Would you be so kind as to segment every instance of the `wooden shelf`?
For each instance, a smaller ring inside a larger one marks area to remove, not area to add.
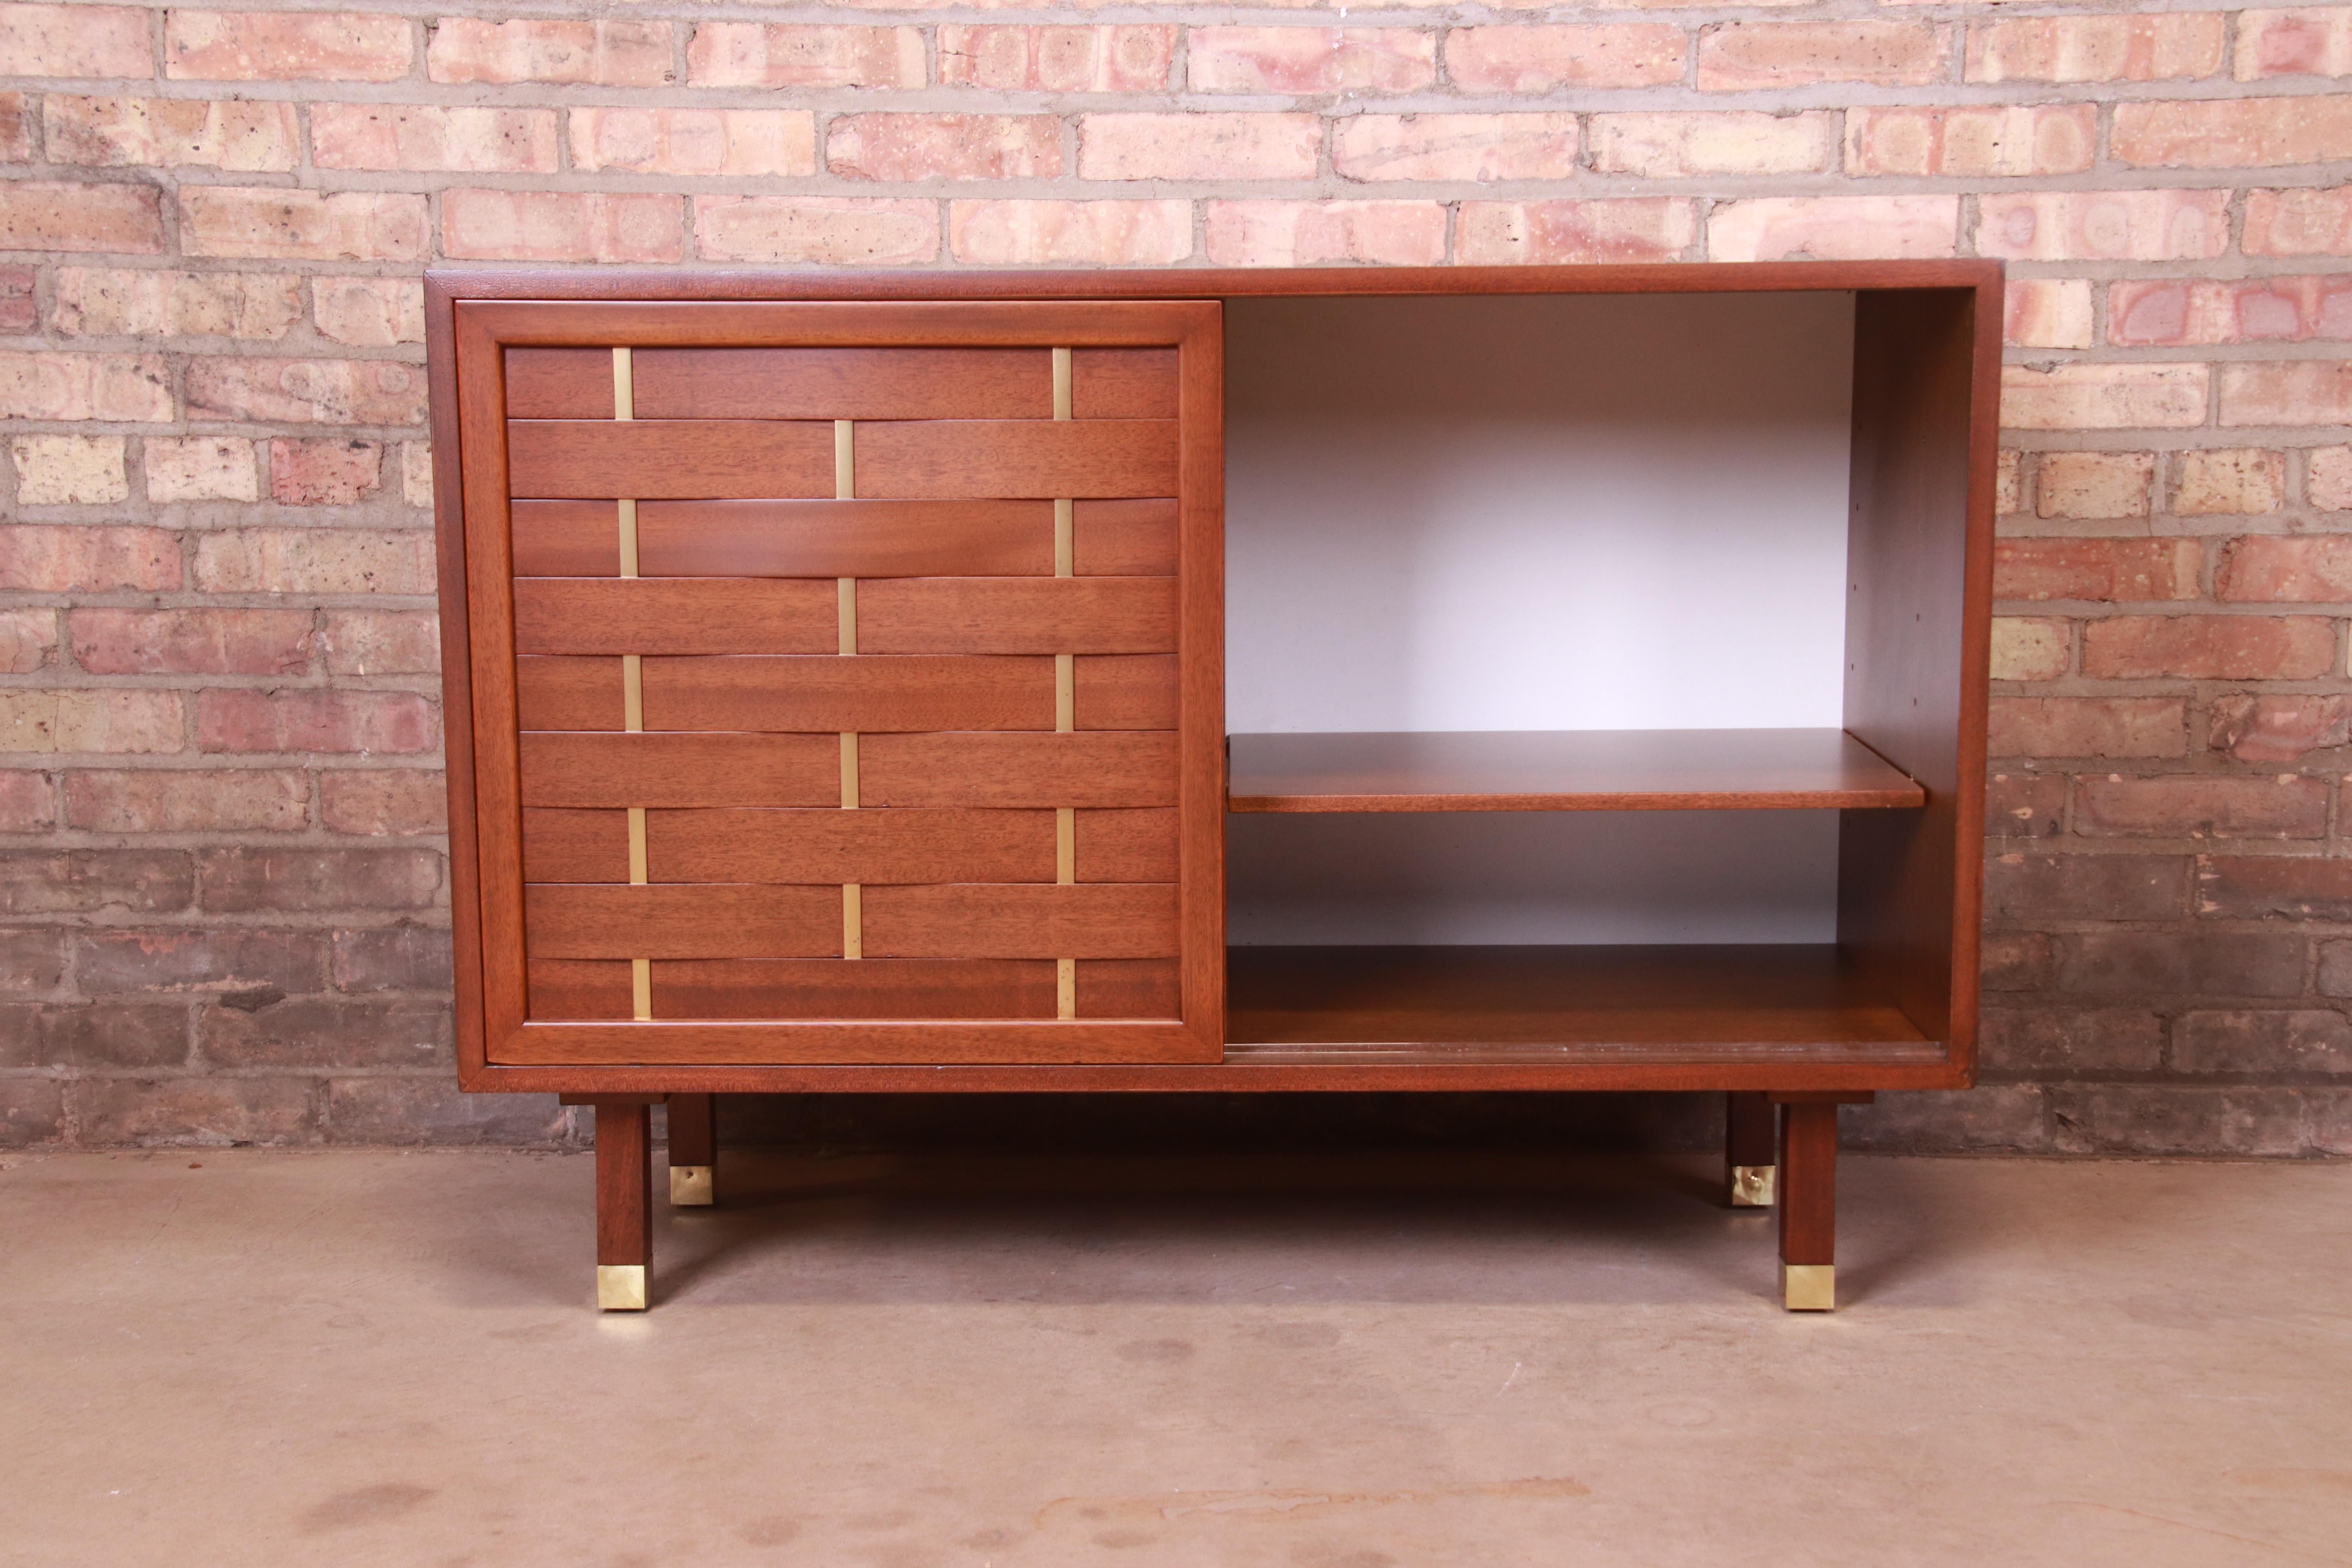
[[[1228,810],[1255,813],[1689,810],[1916,807],[1926,804],[1922,786],[1849,734],[1836,729],[1239,734],[1229,737]]]
[[[1827,945],[1342,947],[1238,947],[1228,950],[1227,1065],[1471,1063],[1515,1064],[1912,1063],[1943,1060],[1943,1049],[1841,963],[1836,949]]]

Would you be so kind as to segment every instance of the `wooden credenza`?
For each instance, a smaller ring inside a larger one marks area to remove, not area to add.
[[[669,1102],[673,1202],[713,1201],[713,1093],[908,1090],[1678,1089],[1728,1093],[1727,1201],[1779,1210],[1785,1305],[1830,1307],[1837,1103],[1972,1081],[2000,269],[1990,262],[1652,268],[898,275],[438,272],[427,275],[462,1084],[474,1091],[558,1091],[597,1110],[599,1303],[627,1310],[648,1302],[651,1104]],[[1843,729],[1234,736],[1225,731],[1224,300],[1261,296],[1720,292],[1850,291],[1855,304]],[[1838,812],[1835,942],[1767,946],[1234,948],[1225,945],[1226,814],[1779,809]]]

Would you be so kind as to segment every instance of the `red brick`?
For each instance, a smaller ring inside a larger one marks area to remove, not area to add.
[[[1992,679],[2000,680],[2043,681],[2059,679],[2067,673],[2071,659],[2071,631],[2069,623],[2058,618],[2000,616],[1991,620],[1990,670]]]
[[[402,446],[402,499],[408,506],[429,510],[433,504],[433,465],[430,443],[411,441]]]
[[[20,770],[0,770],[0,832],[28,833],[46,831],[57,823],[57,811],[54,789],[47,774]]]
[[[299,674],[309,667],[312,642],[312,617],[309,611],[247,609],[171,609],[160,610],[80,608],[71,612],[70,635],[74,659],[84,670],[101,675],[195,673],[257,675]]]
[[[48,181],[17,180],[0,183],[0,250],[104,252],[154,254],[164,250],[163,231],[157,189],[145,184],[84,184]]]
[[[432,674],[440,670],[439,620],[432,612],[332,610],[326,613],[324,630],[319,644],[327,672],[333,675]]]
[[[1188,258],[1192,253],[1192,207],[1186,200],[1076,202],[1025,200],[954,201],[950,208],[949,244],[957,261],[984,265],[1170,265]],[[928,258],[928,249],[916,256],[910,244],[908,259]]]
[[[2352,74],[2352,13],[2336,6],[2245,11],[2238,15],[2233,75],[2240,81],[2290,76],[2341,77]]]
[[[1667,261],[1682,258],[1696,235],[1693,204],[1681,198],[1632,198],[1628,199],[1517,202],[1463,202],[1457,223],[1456,261],[1465,265],[1526,265]]]
[[[152,437],[142,441],[142,458],[148,499],[160,503],[212,500],[251,501],[259,498],[254,443],[240,437],[205,437],[178,438]]]
[[[8,443],[10,460],[16,472],[16,501],[25,506],[118,503],[129,499],[125,438],[119,437],[36,436],[16,437]]]
[[[60,646],[56,611],[45,608],[0,611],[0,674],[24,674],[37,671],[55,662]]]
[[[288,1077],[176,1078],[152,1079],[106,1078],[76,1081],[68,1086],[69,1113],[82,1143],[99,1147],[120,1145],[142,1148],[275,1147],[311,1142],[318,1134],[318,1085],[314,1079]]]
[[[2003,449],[1997,454],[1995,487],[1996,512],[2001,516],[2012,515],[2022,510],[2021,454],[2016,450]]]
[[[319,167],[368,170],[445,170],[478,173],[543,173],[557,169],[556,114],[553,110],[321,103],[311,106],[312,160]]]
[[[514,19],[504,21],[444,16],[433,26],[427,49],[428,77],[435,82],[507,84],[525,82],[644,88],[667,86],[672,81],[672,27],[665,22]]]
[[[74,5],[0,5],[0,76],[68,78],[149,78],[154,75],[149,34],[150,11],[146,8]]]
[[[165,770],[114,771],[84,769],[70,773],[66,780],[65,798],[68,825],[86,831],[113,833],[175,833],[247,831],[298,832],[307,826],[310,780],[300,770]]]
[[[32,331],[39,320],[35,292],[37,274],[32,267],[0,267],[0,333],[11,334]]]
[[[2120,280],[2109,286],[2110,341],[2126,344],[2221,343],[2251,341],[2298,341],[2352,338],[2352,276],[2337,274],[2250,279],[2160,279]]]
[[[2074,820],[2076,833],[2094,836],[2133,835],[2175,837],[2317,837],[2326,832],[2330,785],[2321,780],[2293,775],[2273,778],[2202,775],[2170,777],[2085,779],[2078,784]]]
[[[2195,426],[2204,422],[2208,373],[2202,364],[2153,363],[2125,364],[2063,364],[2044,370],[2024,364],[2003,367],[2001,416],[2003,424],[2016,428],[2068,429]]]
[[[37,104],[28,100],[21,91],[0,91],[0,163],[21,163],[33,161],[33,124]]]
[[[1701,89],[1738,90],[1790,87],[1820,82],[1860,82],[1891,86],[1918,86],[1944,79],[1949,36],[1947,28],[1922,22],[1883,20],[1825,22],[1735,22],[1706,29],[1700,41],[1696,82]]]
[[[1445,211],[1436,202],[1213,202],[1209,207],[1206,236],[1209,260],[1228,266],[1313,266],[1354,263],[1435,266],[1444,260]]]
[[[693,198],[698,250],[703,259],[750,261],[776,264],[903,265],[937,259],[940,242],[937,205],[932,200],[722,195]]]
[[[338,770],[320,774],[323,825],[332,832],[376,837],[438,833],[446,829],[446,789],[441,773],[423,770]]]
[[[331,910],[351,909],[398,910],[431,907],[441,885],[441,857],[435,851],[416,849],[237,849],[206,852],[198,857],[198,897],[204,910],[215,913]]]
[[[162,354],[35,353],[0,353],[0,417],[58,421],[163,422],[173,419],[168,363]]]
[[[2318,1009],[2189,1012],[2175,1021],[2173,1068],[2181,1073],[2252,1073],[2352,1074],[2352,1024],[2340,1010]],[[2325,868],[2340,879],[2340,863]]]
[[[335,932],[331,964],[333,988],[345,994],[410,990],[448,993],[453,983],[453,954],[450,931],[404,926],[392,929]]]
[[[2039,16],[1976,23],[1969,27],[1965,74],[1970,82],[2041,81],[2062,83],[2189,79],[2212,76],[2220,70],[2223,58],[2224,18],[2220,13],[2157,15]]]
[[[170,591],[181,587],[183,574],[177,537],[165,530],[140,527],[55,526],[17,522],[0,530],[0,588],[47,592]]]
[[[380,443],[346,438],[327,440],[273,440],[270,444],[270,492],[273,500],[284,505],[353,505],[381,488],[383,452]]]
[[[2089,348],[2094,338],[2094,314],[2090,283],[2084,279],[2012,278],[2005,286],[2003,342],[2008,345],[2032,347]]]
[[[185,187],[180,192],[181,247],[190,256],[406,261],[422,259],[430,245],[425,196],[390,192],[327,193],[292,188]]]
[[[1472,93],[1534,95],[1565,87],[1626,88],[1671,85],[1682,81],[1688,52],[1685,35],[1680,27],[1654,23],[1601,26],[1492,26],[1456,28],[1446,35],[1444,58],[1454,86]]]
[[[920,30],[911,27],[708,22],[697,25],[688,50],[688,80],[694,86],[710,88],[765,88],[814,87],[917,89],[925,85],[925,45]]]
[[[572,166],[584,171],[610,170],[695,176],[805,176],[816,173],[814,114],[801,110],[712,110],[629,107],[572,110],[569,120]]]
[[[189,1057],[189,1019],[187,1007],[175,1002],[159,1005],[110,1004],[43,1007],[38,1028],[41,1062],[84,1071],[179,1066]]]
[[[54,273],[53,326],[60,334],[126,336],[223,336],[262,339],[281,339],[300,318],[299,279],[292,275],[238,272],[198,273],[156,268],[58,268]]]
[[[1360,181],[1423,180],[1472,181],[1570,178],[1575,174],[1578,145],[1577,117],[1569,113],[1355,115],[1337,121],[1333,132],[1333,167],[1341,177]]]
[[[446,191],[442,197],[444,253],[454,258],[625,263],[675,262],[683,257],[682,204],[678,196],[658,194],[595,194],[470,189]]]
[[[257,1011],[233,1005],[201,1008],[196,1016],[198,1047],[206,1063],[231,1069],[300,1067],[357,1068],[453,1067],[452,1008],[446,1000],[350,1001],[312,996],[279,1001]]]
[[[27,688],[0,688],[0,752],[173,753],[184,747],[184,710],[179,692],[146,689],[42,689]]]
[[[1717,203],[1708,220],[1708,258],[1722,261],[1950,257],[1956,250],[1959,198],[1950,195],[1918,195],[1880,196],[1761,197]]]
[[[2242,250],[2252,256],[2352,255],[2352,187],[2252,190],[2246,199]]]
[[[2110,154],[2121,163],[2143,166],[2213,168],[2313,163],[2352,156],[2352,96],[2296,96],[2224,100],[2127,102],[2116,106],[2110,132]]]
[[[2093,167],[2096,145],[2096,106],[2084,104],[1906,108],[1853,108],[1846,115],[1846,171],[1852,174],[1979,177],[2006,177],[2079,173]]]
[[[2339,360],[2232,363],[2221,366],[2220,424],[2225,426],[2275,425],[2310,426],[2352,424],[2352,361]]]
[[[406,278],[320,278],[313,279],[314,317],[320,334],[335,342],[354,346],[388,347],[424,340],[422,283]]]
[[[285,528],[224,531],[199,535],[194,567],[194,583],[201,592],[316,595],[369,594],[423,595],[433,593],[435,581],[431,532],[422,530],[380,531],[348,529]]]
[[[2334,510],[2352,510],[2352,447],[2321,447],[2309,453],[2307,459],[2307,499],[2313,507]]]
[[[80,849],[0,857],[0,911],[13,915],[172,913],[187,910],[194,900],[193,857],[181,850]],[[116,944],[78,938],[74,943],[79,977],[89,994],[121,988],[123,963],[109,964],[104,955]],[[175,962],[183,969],[187,953],[184,947]],[[133,976],[138,984],[149,984],[154,975]]]
[[[1599,113],[1591,118],[1592,168],[1597,172],[1657,178],[1681,178],[1712,174],[1765,174],[1814,173],[1830,164],[1836,137],[1833,118],[1826,113],[1774,114],[1758,111]]]
[[[2255,515],[2279,510],[2284,504],[2284,453],[2258,448],[2190,450],[2180,455],[2179,479],[2172,498],[2172,511],[2186,515]]]
[[[2341,535],[2262,535],[2235,540],[2226,548],[2216,581],[2217,596],[2231,602],[2339,602],[2352,599],[2352,538]]]
[[[1186,49],[1188,84],[1194,92],[1239,92],[1305,95],[1409,91],[1431,86],[1435,77],[1435,39],[1433,34],[1408,29],[1277,26],[1196,26],[1190,30]]]
[[[190,418],[277,423],[376,426],[417,426],[425,423],[425,384],[423,366],[397,362],[198,358],[191,363],[186,384]]]
[[[1986,808],[1987,833],[1991,838],[2034,839],[2055,837],[2062,832],[2068,782],[2061,777],[2000,773],[1988,780]]]
[[[327,1084],[326,1140],[331,1143],[369,1146],[428,1144],[437,1146],[473,1145],[546,1147],[568,1142],[571,1112],[562,1108],[554,1095],[462,1093],[456,1089],[454,1076],[436,1073],[424,1076],[404,1074],[331,1079]]]
[[[2166,616],[2121,616],[2090,622],[2084,629],[2083,660],[2084,674],[2097,679],[2312,679],[2335,671],[2335,625],[2323,617],[2184,615]]]
[[[2294,695],[2281,696],[2236,694],[2216,699],[2212,709],[2210,736],[2211,745],[2243,762],[2293,763],[2312,751],[2331,750],[2352,742],[2352,700],[2340,696]]]
[[[2188,539],[2059,538],[2003,538],[1995,544],[1995,594],[2004,599],[2117,602],[2176,601],[2200,597],[2202,550],[2199,541]]]
[[[438,743],[437,712],[430,700],[414,693],[305,690],[210,689],[197,693],[196,716],[198,749],[210,752],[362,752],[405,754],[432,751]]]
[[[1312,114],[1194,113],[1087,114],[1080,119],[1079,175],[1087,180],[1190,180],[1309,179],[1316,174],[1322,121]]]
[[[1997,919],[2020,922],[2092,920],[2158,921],[2179,918],[2186,912],[2187,857],[2130,854],[2045,854],[2005,853],[1990,859],[1987,866],[1987,908]]]
[[[2165,1019],[2153,1012],[2126,1008],[2071,1010],[2062,1013],[2035,1008],[2028,1010],[1994,1009],[1986,1013],[1979,1058],[1986,1069],[2005,1074],[2111,1072],[2153,1072],[2160,1068],[2166,1032]]]
[[[2223,255],[2229,245],[2228,190],[1989,194],[1980,197],[1975,239],[1979,254],[2023,260],[2205,260]]]
[[[939,77],[940,83],[1011,91],[1106,92],[1160,92],[1168,88],[1179,28],[1163,26],[987,26],[945,25],[939,29]]]
[[[984,180],[1056,177],[1063,173],[1060,120],[1051,115],[981,115],[872,113],[839,115],[830,122],[826,144],[827,167],[836,175],[896,183],[932,180]]]
[[[165,75],[174,79],[392,81],[407,75],[412,57],[412,26],[406,16],[289,12],[208,12],[176,10],[166,12],[164,40]]]
[[[2187,755],[2186,703],[2170,698],[2082,699],[1994,697],[1990,703],[1989,750],[1992,755],[2043,758],[2081,756],[2168,757]]]
[[[204,166],[240,172],[292,170],[299,163],[300,137],[295,105],[287,102],[48,96],[44,105],[45,141],[53,162],[101,166]]]

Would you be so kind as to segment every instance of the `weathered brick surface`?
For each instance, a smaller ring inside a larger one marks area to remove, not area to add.
[[[577,1124],[540,1098],[463,1100],[447,1086],[447,893],[419,271],[435,259],[582,267],[1406,266],[1989,256],[2009,260],[1992,672],[1986,1089],[1969,1096],[1892,1096],[1846,1121],[1869,1147],[2352,1153],[2352,1094],[2311,1098],[2341,1073],[2352,969],[2352,8],[1951,5],[1819,0],[1707,5],[1105,8],[1084,0],[678,10],[551,0],[521,15],[459,1],[428,12],[0,3],[0,1142],[555,1142]]]

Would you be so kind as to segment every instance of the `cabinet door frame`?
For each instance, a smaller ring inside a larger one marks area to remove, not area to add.
[[[1224,980],[1222,306],[1214,300],[939,301],[458,300],[446,340],[436,333],[432,370],[436,407],[435,474],[441,566],[460,1079],[466,1089],[506,1089],[502,1079],[552,1068],[614,1069],[756,1066],[1213,1063],[1223,1058]],[[725,1021],[555,1022],[526,1018],[515,673],[503,349],[516,347],[1174,347],[1179,353],[1179,1020]]]

